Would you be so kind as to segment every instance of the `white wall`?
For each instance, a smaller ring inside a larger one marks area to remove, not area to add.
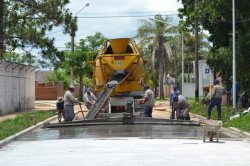
[[[206,61],[204,60],[200,60],[199,63],[199,96],[203,96],[203,87],[209,87],[211,83],[213,86],[213,75],[212,71],[206,63]]]
[[[183,94],[184,96],[190,98],[190,97],[193,98],[195,97],[195,83],[184,83],[183,88],[184,86]]]
[[[33,109],[35,104],[35,69],[32,67],[30,67],[23,65],[15,63],[0,61],[0,115],[6,114],[14,112],[22,111],[26,110]]]
[[[213,83],[213,75],[212,71],[206,63],[206,61],[204,60],[199,60],[199,96],[202,97],[203,95],[203,87],[208,86]],[[193,83],[184,83],[184,96],[189,97],[195,97],[195,82],[191,82]],[[195,74],[195,65],[193,61],[194,72]]]

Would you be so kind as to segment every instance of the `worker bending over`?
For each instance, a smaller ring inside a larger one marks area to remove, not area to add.
[[[89,110],[94,103],[95,103],[96,99],[95,95],[92,93],[90,88],[87,88],[86,91],[85,95],[84,93],[84,98],[85,104],[88,110]]]
[[[190,120],[189,112],[191,108],[191,106],[188,101],[187,98],[182,95],[178,95],[177,102],[176,106],[175,104],[176,115],[177,119],[186,120]]]

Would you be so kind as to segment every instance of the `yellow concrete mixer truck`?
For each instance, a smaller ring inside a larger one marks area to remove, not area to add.
[[[138,104],[142,97],[144,93],[143,88],[145,72],[144,71],[144,64],[145,62],[140,54],[137,46],[135,42],[128,38],[119,38],[117,39],[110,39],[104,42],[95,61],[96,62],[92,62],[94,69],[93,76],[95,88],[95,92],[99,94],[95,104],[91,107],[86,116],[87,119],[94,119],[99,111],[105,106],[107,114],[118,115],[123,115],[129,112],[130,116],[138,116],[143,109],[143,105]]]

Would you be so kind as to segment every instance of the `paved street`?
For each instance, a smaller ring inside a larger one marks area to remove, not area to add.
[[[241,141],[223,141],[219,143],[204,143],[200,140],[186,139],[147,139],[133,138],[129,138],[87,139],[66,139],[54,140],[32,141],[17,141],[7,146],[0,150],[0,165],[13,166],[18,166],[22,165],[29,166],[42,166],[40,165],[53,166],[57,165],[64,166],[77,165],[100,166],[128,166],[126,165],[135,166],[141,165],[144,166],[164,166],[168,165],[175,166],[215,166],[213,165],[227,166],[231,165],[236,166],[248,166],[250,161],[249,155],[250,153],[250,146],[249,142]]]
[[[205,166],[223,165],[244,166],[249,165],[250,160],[249,156],[250,150],[250,145],[248,140],[243,140],[236,135],[231,135],[222,129],[221,133],[219,143],[206,141],[204,144],[202,140],[203,132],[201,126],[165,125],[161,125],[118,125],[84,126],[60,128],[37,129],[26,135],[20,139],[5,146],[0,149],[0,165],[13,166],[18,166],[22,165],[29,166],[42,166],[40,165],[53,166],[58,165],[65,166],[74,165],[103,166],[124,165],[136,166],[140,165],[151,166],[162,166],[168,165],[175,166],[184,165]],[[153,117],[158,118],[169,119],[169,112],[167,105],[159,105],[154,108]],[[42,107],[54,107],[54,103],[44,101],[37,103]],[[198,121],[201,118],[192,114],[191,119]]]

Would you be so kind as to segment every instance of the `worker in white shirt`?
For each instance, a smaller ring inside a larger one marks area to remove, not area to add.
[[[71,87],[65,92],[64,97],[64,101],[65,117],[65,121],[72,121],[74,119],[75,115],[74,110],[74,106],[75,104],[79,104],[79,102],[73,95],[74,91],[74,87]]]

